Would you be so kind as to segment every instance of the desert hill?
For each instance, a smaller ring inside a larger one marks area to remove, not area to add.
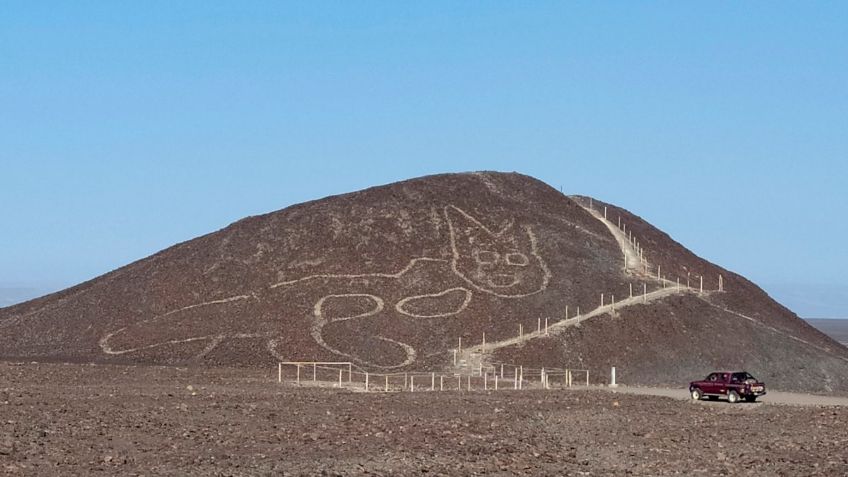
[[[799,319],[746,279],[702,260],[640,218],[620,208],[584,197],[568,197],[535,179],[518,174],[476,173],[429,176],[301,204],[268,214],[243,219],[219,231],[177,245],[73,288],[0,310],[0,358],[137,363],[268,366],[279,360],[350,360],[369,370],[450,369],[459,338],[471,346],[481,342],[484,332],[489,346],[475,351],[482,361],[519,363],[528,366],[579,366],[605,373],[609,365],[619,366],[622,381],[645,384],[679,383],[717,368],[745,368],[783,389],[848,390],[848,350]],[[543,336],[528,335],[513,344],[519,325],[533,332],[546,317],[553,331]],[[601,293],[618,306],[599,310]],[[584,319],[575,319],[578,306]]]

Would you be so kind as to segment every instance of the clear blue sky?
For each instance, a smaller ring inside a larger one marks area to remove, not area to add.
[[[182,241],[220,228],[244,216],[272,211],[302,201],[430,173],[487,169],[524,172],[571,193],[589,194],[637,212],[700,255],[755,280],[803,316],[848,316],[848,218],[848,2],[349,2],[112,2],[6,2],[0,21],[0,288],[58,289],[88,279]]]

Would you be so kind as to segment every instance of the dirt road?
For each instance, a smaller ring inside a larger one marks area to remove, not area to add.
[[[767,395],[758,399],[758,402],[765,404],[773,404],[799,406],[839,406],[848,407],[848,398],[844,397],[828,396],[784,392],[778,391],[768,391]],[[620,386],[616,388],[599,388],[609,392],[662,397],[670,398],[680,400],[690,400],[689,394],[687,388],[664,388]],[[707,403],[710,401],[703,401],[701,402]]]

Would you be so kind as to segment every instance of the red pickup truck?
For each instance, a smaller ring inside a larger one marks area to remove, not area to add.
[[[708,375],[704,380],[691,382],[688,386],[692,400],[700,400],[705,396],[711,399],[716,399],[721,396],[726,398],[731,403],[735,403],[744,398],[747,402],[754,402],[758,397],[766,394],[765,384],[759,381],[745,371],[736,372],[715,372]]]

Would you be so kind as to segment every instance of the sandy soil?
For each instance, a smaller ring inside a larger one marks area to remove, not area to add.
[[[762,404],[693,403],[679,399],[597,391],[526,391],[365,394],[331,389],[300,389],[274,383],[273,374],[241,369],[204,369],[43,364],[0,364],[0,473],[12,475],[365,475],[805,475],[847,475],[848,408],[804,407]]]

